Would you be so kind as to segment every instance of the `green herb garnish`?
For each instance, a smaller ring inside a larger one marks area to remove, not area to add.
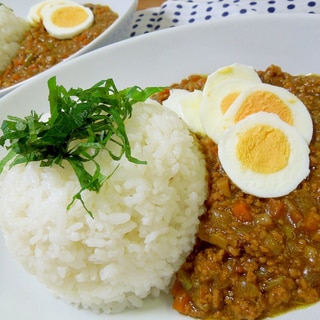
[[[72,167],[79,181],[81,188],[74,196],[68,207],[68,210],[76,200],[80,200],[86,211],[93,217],[92,212],[86,207],[81,195],[84,190],[99,192],[102,185],[113,173],[107,176],[101,172],[99,163],[95,159],[101,150],[107,150],[112,159],[119,160],[124,154],[131,163],[143,164],[147,162],[132,157],[130,145],[126,132],[125,120],[131,117],[133,103],[142,102],[155,93],[164,89],[160,87],[150,87],[143,90],[136,86],[118,91],[112,79],[100,81],[89,89],[73,88],[67,90],[62,86],[57,86],[56,77],[52,77],[48,82],[49,92],[50,115],[47,121],[42,121],[40,116],[33,110],[29,116],[22,118],[8,115],[8,120],[4,120],[1,127],[3,134],[0,138],[0,145],[6,147],[9,152],[0,162],[0,174],[8,162],[10,168],[17,164],[28,163],[32,161],[39,161],[42,168],[57,165],[63,167],[63,160],[67,161]],[[92,162],[95,169],[93,175],[85,167],[85,162]],[[119,150],[117,154],[110,149],[110,143],[116,144]]]

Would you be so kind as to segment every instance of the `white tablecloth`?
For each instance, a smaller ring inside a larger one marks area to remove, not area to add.
[[[261,14],[292,13],[320,14],[320,5],[319,1],[297,0],[217,0],[210,1],[198,0],[167,0],[162,6],[139,11],[137,11],[133,20],[131,28],[131,37],[150,32],[171,27],[216,19],[227,18],[236,15]]]

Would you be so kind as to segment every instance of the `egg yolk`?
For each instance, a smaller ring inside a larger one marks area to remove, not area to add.
[[[225,113],[229,108],[231,105],[236,99],[239,96],[240,92],[233,92],[224,97],[221,103],[221,110],[222,114],[226,114]]]
[[[293,118],[290,109],[278,96],[271,92],[265,91],[256,91],[248,96],[242,104],[238,110],[234,120],[238,122],[248,116],[257,112],[262,111],[277,114],[281,119],[289,124],[289,125],[293,125]]]
[[[225,67],[221,69],[218,71],[220,74],[229,75],[233,73],[234,71],[234,67],[232,66],[229,66]]]
[[[51,17],[52,23],[57,26],[59,27],[68,28],[76,26],[82,24],[88,17],[88,13],[85,11],[80,7],[73,6],[70,6],[61,8],[55,10]]]
[[[285,168],[288,164],[290,153],[290,145],[284,133],[279,129],[266,125],[257,125],[247,130],[247,131],[240,135],[237,147],[236,153],[239,160],[245,168],[247,168],[257,173],[265,174],[269,174],[277,172]]]

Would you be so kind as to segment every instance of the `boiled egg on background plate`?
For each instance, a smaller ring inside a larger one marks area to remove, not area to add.
[[[301,100],[286,89],[262,83],[257,73],[253,67],[240,64],[234,64],[219,69],[208,76],[202,94],[197,93],[197,100],[191,99],[191,94],[185,90],[173,91],[164,105],[174,111],[188,124],[191,131],[208,135],[218,146],[218,155],[222,166],[229,177],[243,192],[260,197],[277,197],[285,195],[294,190],[301,181],[306,178],[309,172],[309,149],[308,145],[312,139],[313,129],[312,119],[306,107]]]
[[[94,17],[93,13],[89,8],[77,3],[77,2],[66,0],[46,0],[36,4],[30,8],[27,19],[33,25],[42,22],[45,28],[50,35],[58,39],[69,39],[79,34],[91,26],[94,21]]]

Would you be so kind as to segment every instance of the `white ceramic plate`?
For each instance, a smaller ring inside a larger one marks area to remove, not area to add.
[[[125,39],[129,37],[129,30],[132,19],[137,6],[137,0],[93,0],[89,1],[81,0],[74,0],[77,2],[82,4],[89,3],[108,5],[112,10],[118,14],[118,19],[98,37],[90,43],[75,53],[65,60],[66,61],[90,51],[115,42]],[[5,5],[14,10],[15,14],[25,19],[31,6],[42,1],[40,0],[25,0],[21,1],[11,0],[1,0]],[[0,89],[0,97],[6,94],[28,80],[27,80],[7,88]]]
[[[284,71],[296,74],[305,73],[320,73],[320,61],[319,57],[320,45],[320,16],[310,15],[279,15],[257,16],[229,18],[215,22],[211,22],[161,31],[137,37],[102,48],[72,60],[46,72],[10,93],[0,100],[0,124],[7,114],[22,116],[29,114],[31,109],[41,112],[48,112],[47,91],[47,79],[56,74],[58,83],[70,87],[88,87],[102,79],[113,78],[119,88],[134,85],[146,86],[155,85],[168,85],[194,73],[209,73],[222,66],[236,62],[252,65],[258,69],[264,69],[271,64],[280,65]],[[83,320],[131,320],[164,319],[181,320],[187,318],[176,313],[171,307],[171,298],[168,294],[154,300],[149,300],[141,310],[127,311],[118,315],[98,315],[88,311],[78,310],[56,299],[31,276],[27,274],[8,254],[3,241],[0,236],[0,318],[6,320],[33,320],[37,319],[56,320],[68,320],[72,319]],[[296,320],[304,318],[314,320],[319,318],[320,303],[311,307],[288,313],[275,319],[280,320]],[[5,155],[1,149],[0,156]]]

